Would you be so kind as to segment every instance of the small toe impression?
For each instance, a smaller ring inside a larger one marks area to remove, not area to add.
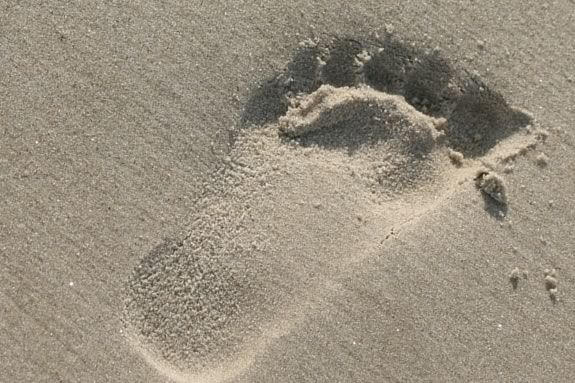
[[[329,54],[321,73],[323,83],[331,85],[336,87],[351,86],[355,85],[357,81],[357,69],[355,64],[357,56],[362,52],[362,43],[351,39],[337,39],[329,50]]]
[[[370,86],[378,90],[394,94],[402,94],[406,81],[406,75],[410,70],[413,65],[416,52],[414,48],[408,45],[402,43],[398,40],[393,38],[387,37],[383,42],[381,47],[376,47],[372,58],[364,67],[365,82]]]
[[[444,114],[446,100],[452,99],[455,93],[454,89],[449,86],[454,75],[450,65],[448,61],[440,55],[438,51],[430,51],[423,54],[414,64],[411,71],[406,75],[406,81],[403,93],[404,93],[406,100],[419,110],[425,113],[437,116]]]
[[[483,84],[473,81],[461,96],[457,98],[453,110],[449,115],[446,131],[450,144],[454,149],[463,153],[469,157],[477,157],[485,154],[501,140],[511,135],[519,129],[531,124],[531,118],[526,114],[510,107],[502,96],[498,93],[489,89]]]
[[[244,109],[241,120],[242,126],[247,127],[253,125],[262,125],[276,120],[287,112],[288,104],[288,97],[302,93],[310,93],[317,89],[320,85],[319,73],[320,69],[320,52],[318,46],[303,46],[298,49],[295,56],[288,65],[285,72],[265,81],[257,86],[252,92],[247,104]]]

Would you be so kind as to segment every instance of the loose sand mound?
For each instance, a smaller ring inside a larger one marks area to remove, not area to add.
[[[348,157],[342,157],[340,167],[348,167],[348,172],[355,174],[369,184],[379,184],[384,187],[372,189],[382,193],[390,193],[413,187],[432,178],[438,167],[437,161],[434,157],[437,148],[436,142],[443,134],[435,129],[443,124],[443,120],[433,118],[418,112],[401,97],[389,95],[366,87],[358,88],[323,86],[312,94],[293,101],[294,105],[279,121],[280,133],[292,139],[298,139],[297,143],[305,147],[314,147],[347,153]]]
[[[329,293],[330,280],[344,272],[349,264],[376,254],[383,241],[404,225],[411,225],[462,182],[473,178],[482,161],[493,167],[517,153],[536,137],[519,132],[531,120],[524,114],[508,107],[503,99],[476,79],[458,77],[437,51],[416,50],[389,38],[379,43],[361,44],[354,40],[338,40],[325,48],[311,42],[305,43],[285,72],[259,88],[247,107],[246,128],[237,134],[233,149],[211,181],[205,185],[206,193],[191,221],[187,238],[177,241],[165,241],[144,258],[129,281],[126,317],[131,333],[143,350],[173,367],[173,377],[192,377],[215,368],[223,368],[221,378],[232,375],[278,335],[293,328],[305,315],[306,308]],[[486,177],[478,184],[486,194]]]

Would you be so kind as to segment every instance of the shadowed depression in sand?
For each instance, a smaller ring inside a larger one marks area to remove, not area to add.
[[[303,42],[284,72],[258,85],[246,107],[241,130],[235,132],[232,151],[211,179],[188,225],[187,237],[163,242],[143,258],[128,282],[125,319],[134,341],[147,353],[189,379],[219,368],[223,378],[234,375],[280,333],[292,330],[305,316],[305,309],[329,294],[329,281],[345,272],[347,265],[376,254],[393,231],[425,214],[462,183],[472,182],[479,169],[484,169],[477,187],[485,196],[486,212],[503,217],[510,202],[486,187],[506,161],[534,146],[539,136],[527,133],[534,121],[525,113],[511,107],[476,76],[451,65],[438,49],[418,48],[390,36],[380,39],[336,39],[323,44],[310,40]]]

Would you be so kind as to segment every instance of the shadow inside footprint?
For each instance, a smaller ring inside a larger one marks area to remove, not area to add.
[[[419,110],[427,114],[438,116],[446,112],[446,104],[455,97],[456,91],[449,86],[454,74],[448,61],[440,55],[439,51],[426,52],[415,61],[411,71],[407,73],[405,86],[403,92],[406,99],[411,104]]]
[[[289,91],[287,79],[283,76],[279,76],[265,81],[252,90],[241,117],[241,127],[246,128],[255,125],[263,125],[275,120],[285,113],[288,108],[288,103],[286,97]]]
[[[478,80],[474,79],[470,81],[465,90],[463,95],[457,98],[455,106],[449,115],[446,133],[452,147],[470,157],[475,157],[483,155],[501,140],[509,136],[519,129],[530,124],[532,119],[526,114],[511,108],[500,94],[490,89]]]
[[[357,68],[355,63],[358,55],[362,52],[362,44],[358,41],[348,38],[346,39],[336,39],[334,43],[329,47],[329,56],[322,71],[322,82],[336,87],[349,86],[355,85],[357,80]]]
[[[312,93],[324,83],[337,87],[359,85],[363,82],[377,90],[402,96],[419,111],[435,117],[443,117],[447,119],[446,137],[451,147],[468,157],[482,156],[500,141],[532,122],[527,114],[510,107],[502,96],[465,70],[456,70],[438,49],[419,48],[388,35],[380,42],[362,43],[359,39],[347,38],[336,39],[323,47],[318,45],[300,47],[285,72],[257,87],[251,95],[242,115],[242,126],[261,125],[275,121],[287,112],[291,99],[299,95]],[[362,65],[357,57],[367,54]]]
[[[364,69],[365,82],[369,85],[378,90],[393,94],[403,94],[407,76],[414,64],[416,54],[416,50],[412,47],[388,35],[383,41],[381,47],[375,49],[370,60],[365,64]]]
[[[263,125],[275,121],[287,112],[288,106],[288,97],[302,93],[310,93],[317,89],[320,85],[319,76],[319,62],[318,58],[320,54],[318,46],[305,46],[298,49],[294,57],[288,65],[285,72],[263,82],[252,91],[249,97],[241,117],[241,126],[246,127],[253,125]]]
[[[386,36],[379,48],[375,47],[370,60],[364,66],[364,75],[365,83],[378,90],[393,94],[401,95],[418,110],[434,116],[440,116],[447,113],[452,102],[457,96],[457,76],[449,61],[436,49],[422,49],[406,44],[391,36]]]

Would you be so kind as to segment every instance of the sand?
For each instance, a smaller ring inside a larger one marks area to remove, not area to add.
[[[330,2],[244,3],[237,5],[190,3],[78,6],[2,4],[0,80],[0,190],[4,196],[0,212],[0,382],[174,382],[573,381],[573,288],[574,163],[572,41],[575,31],[570,1],[547,3],[405,2],[400,6],[363,1],[349,5]]]

